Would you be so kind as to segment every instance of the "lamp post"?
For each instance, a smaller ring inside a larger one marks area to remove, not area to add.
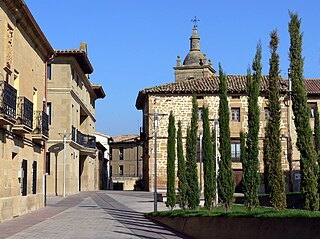
[[[199,136],[200,140],[199,144],[200,142],[200,195],[202,192],[202,143],[203,135],[203,131],[204,130],[200,129],[200,134]]]
[[[154,212],[157,212],[157,136],[158,118],[158,112],[156,108],[154,111]]]
[[[217,143],[218,137],[218,129],[219,125],[218,118],[215,114],[214,122],[215,132],[215,157],[216,171],[215,169],[216,177],[216,185],[215,200],[215,205],[218,205],[218,171],[219,167],[218,156],[218,141]]]

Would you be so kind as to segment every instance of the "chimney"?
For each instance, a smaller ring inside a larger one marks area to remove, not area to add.
[[[80,50],[81,50],[87,53],[87,43],[85,42],[81,42],[80,45]]]

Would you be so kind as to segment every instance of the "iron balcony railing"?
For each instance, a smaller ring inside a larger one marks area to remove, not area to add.
[[[16,111],[16,110],[17,90],[12,86],[5,81],[0,81],[0,114],[5,116],[13,120],[15,119]]]
[[[32,131],[36,134],[42,134],[48,137],[49,135],[49,127],[48,116],[44,111],[40,111],[40,110],[38,111],[34,111],[34,116],[33,120],[34,126],[34,131]]]
[[[33,124],[33,103],[25,97],[21,96],[20,95],[17,99],[17,120],[16,124],[19,125],[24,125],[30,128],[32,128]]]
[[[74,141],[81,145],[85,147],[94,148],[96,148],[96,137],[91,135],[84,134],[82,133],[74,127],[72,125],[71,135],[72,141]]]

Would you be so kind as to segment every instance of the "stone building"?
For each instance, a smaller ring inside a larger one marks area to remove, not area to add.
[[[39,209],[44,206],[43,181],[45,163],[45,143],[48,138],[48,116],[45,112],[46,102],[46,62],[53,53],[53,49],[27,7],[23,0],[2,0],[0,6],[0,127],[0,222],[33,210]]]
[[[95,123],[96,119],[95,114],[95,100],[106,97],[102,87],[91,83],[89,75],[94,71],[88,57],[86,43],[80,43],[80,49],[64,50],[56,50],[53,57],[48,62],[48,108],[50,136],[48,142],[47,165],[47,195],[68,195],[83,191],[94,190],[98,189],[99,181],[99,160],[96,152]],[[64,152],[64,143],[66,146]]]
[[[143,171],[142,168],[142,147],[139,135],[122,135],[113,137],[110,142],[110,172],[112,180],[113,185],[113,189],[124,190],[133,190],[136,182],[139,178],[142,178]]]
[[[99,189],[112,189],[111,179],[110,168],[110,142],[112,139],[112,137],[106,134],[100,133],[101,132],[97,132],[95,133],[96,141],[99,142],[105,149],[105,150],[103,154],[103,166],[101,174],[102,188]]]
[[[190,41],[191,48],[182,65],[178,56],[177,66],[174,68],[175,72],[176,82],[166,84],[141,90],[138,95],[136,102],[136,108],[143,111],[143,130],[142,134],[143,147],[144,181],[145,187],[152,191],[154,190],[154,141],[153,136],[154,132],[153,117],[152,115],[156,109],[160,116],[157,131],[157,169],[158,173],[157,186],[160,191],[166,189],[166,150],[169,111],[173,111],[177,128],[178,121],[181,121],[184,145],[186,138],[186,130],[191,121],[192,111],[192,96],[195,95],[197,99],[199,107],[199,115],[201,115],[201,110],[205,105],[209,107],[209,118],[211,121],[211,128],[214,124],[214,119],[218,116],[219,98],[219,78],[215,73],[210,63],[206,63],[206,56],[200,52],[200,40],[195,26]],[[241,191],[242,171],[242,163],[240,160],[240,130],[248,131],[248,107],[246,83],[246,76],[236,75],[227,75],[228,93],[228,97],[230,113],[230,122],[232,157],[232,166],[236,183],[236,191]],[[287,79],[281,79],[281,126],[282,164],[283,170],[285,171],[287,183],[287,190],[299,190],[300,185],[299,162],[299,153],[295,147],[296,137],[291,106],[291,101],[289,95]],[[260,156],[259,155],[261,179],[260,192],[264,192],[263,168],[264,170],[263,155],[263,145],[264,131],[269,113],[267,104],[268,100],[267,90],[268,84],[268,77],[264,75],[261,84],[261,90],[259,98],[260,114],[260,129],[259,134]],[[308,95],[308,100],[311,108],[310,119],[313,128],[313,114],[314,110],[320,102],[320,79],[305,79]],[[202,122],[199,120],[199,130],[202,126]],[[198,171],[200,169],[198,160]],[[199,73],[206,72],[202,75]]]

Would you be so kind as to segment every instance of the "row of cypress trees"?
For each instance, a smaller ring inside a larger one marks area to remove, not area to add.
[[[316,148],[314,150],[312,132],[309,120],[309,109],[307,105],[307,98],[303,75],[302,38],[300,31],[301,21],[296,14],[290,13],[289,31],[290,35],[290,48],[289,52],[290,64],[290,72],[289,76],[292,80],[292,96],[294,119],[297,135],[297,147],[300,152],[301,185],[305,208],[309,210],[318,210],[319,206],[320,179],[318,167],[320,160],[320,133],[319,112],[315,111],[315,142]],[[271,56],[269,63],[269,87],[268,91],[269,97],[269,118],[265,131],[265,137],[263,149],[264,153],[265,177],[266,188],[270,195],[270,200],[273,206],[278,210],[286,208],[285,180],[281,164],[280,121],[281,117],[280,94],[280,81],[279,56],[277,52],[279,41],[277,31],[273,30],[270,35],[270,47]],[[259,141],[258,137],[260,126],[258,98],[260,93],[260,84],[262,77],[262,67],[261,63],[262,53],[261,43],[258,43],[254,60],[252,65],[253,73],[248,69],[247,79],[248,99],[248,133],[240,132],[241,157],[243,165],[243,186],[245,206],[251,210],[259,205],[258,194],[258,188],[260,183],[259,146]],[[186,153],[186,161],[184,161],[181,127],[181,122],[178,123],[177,143],[178,173],[179,182],[178,189],[179,203],[180,207],[194,209],[198,207],[200,200],[198,184],[197,163],[198,104],[195,95],[192,100],[193,108],[191,126],[187,128]],[[220,92],[219,111],[219,151],[221,159],[219,163],[218,186],[219,198],[226,211],[231,210],[234,199],[235,182],[232,174],[231,147],[229,123],[230,119],[227,95],[227,82],[225,74],[219,63],[219,88]],[[214,140],[210,136],[209,115],[208,108],[204,107],[202,116],[203,124],[204,193],[205,199],[205,208],[212,209],[215,193],[216,178],[214,158],[216,148]],[[169,119],[168,138],[168,164],[167,206],[172,209],[175,204],[175,188],[174,183],[175,163],[175,156],[169,156],[169,154],[175,155],[175,141],[176,133],[174,123],[174,117],[171,111]]]

